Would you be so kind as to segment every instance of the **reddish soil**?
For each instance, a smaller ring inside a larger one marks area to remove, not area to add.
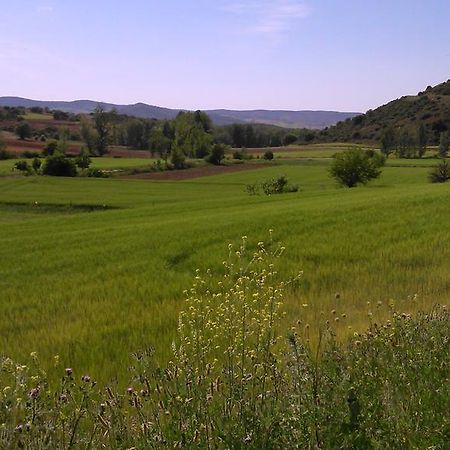
[[[163,172],[147,173],[127,176],[127,178],[138,179],[161,180],[170,180],[174,181],[191,179],[222,174],[252,170],[260,169],[268,167],[268,164],[235,164],[228,166],[207,166],[191,168],[190,169],[166,171]]]
[[[117,157],[136,158],[152,158],[151,154],[149,151],[143,150],[132,150],[125,148],[127,147],[115,146],[110,146],[109,148],[109,152],[107,156]]]
[[[29,151],[40,152],[45,148],[46,142],[37,141],[31,140],[23,140],[8,138],[5,139],[7,146],[7,151],[17,155],[21,155],[25,151]],[[80,145],[74,144],[69,144],[67,153],[72,154],[78,154],[80,149]]]
[[[31,127],[38,130],[44,129],[48,127],[58,128],[66,128],[73,132],[79,132],[81,127],[79,122],[68,121],[48,119],[47,120],[43,119],[44,120],[32,120],[28,121]]]

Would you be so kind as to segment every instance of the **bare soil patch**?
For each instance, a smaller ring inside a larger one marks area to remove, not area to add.
[[[208,166],[198,167],[181,170],[173,170],[161,172],[147,173],[126,176],[127,178],[138,179],[161,180],[170,180],[174,181],[191,179],[222,174],[252,170],[267,168],[271,164],[234,164],[236,165],[224,166]]]

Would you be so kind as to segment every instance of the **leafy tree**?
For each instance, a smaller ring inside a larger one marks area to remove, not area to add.
[[[205,126],[204,119],[200,120],[204,116],[197,113],[190,113],[180,112],[175,120],[175,134],[173,146],[177,148],[187,156],[199,158],[203,158],[208,155],[211,151],[213,143],[213,137],[210,133],[205,131]]]
[[[204,112],[203,112],[199,110],[194,113],[194,120],[195,124],[200,126],[203,130],[203,131],[207,132],[211,131],[213,127],[212,125],[212,121],[208,115]]]
[[[11,158],[13,156],[5,149],[7,148],[6,143],[1,134],[0,132],[0,160],[6,160]]]
[[[394,151],[396,143],[396,133],[395,131],[391,126],[383,131],[383,133],[381,137],[381,152],[387,157]]]
[[[445,182],[450,179],[450,168],[446,160],[442,160],[437,166],[433,168],[431,172],[429,174],[429,178],[430,182],[435,183],[441,183]]]
[[[167,163],[167,159],[171,149],[172,143],[171,139],[164,134],[164,128],[156,127],[151,130],[151,132],[148,141],[148,147],[152,154],[152,156],[155,152],[159,153],[160,157]]]
[[[37,157],[33,159],[32,166],[33,170],[37,173],[41,166],[41,160]]]
[[[46,156],[50,156],[54,154],[57,151],[58,147],[58,142],[54,140],[52,140],[47,143],[42,152],[43,155]]]
[[[450,145],[450,133],[448,132],[441,132],[440,135],[440,139],[438,152],[440,157],[443,158],[447,157]]]
[[[97,133],[95,144],[95,149],[98,155],[105,155],[108,151],[110,119],[110,115],[105,111],[101,105],[97,105],[93,113],[94,126]]]
[[[368,153],[360,149],[351,149],[346,151],[336,154],[330,169],[330,174],[341,184],[350,188],[358,185],[359,184],[365,184],[371,180],[379,177],[381,173],[381,162],[375,158],[371,157]]]
[[[298,138],[295,134],[289,133],[284,138],[284,145],[286,145],[287,146],[296,142]]]
[[[421,123],[418,130],[417,134],[418,148],[418,156],[421,158],[425,155],[426,151],[428,138],[426,129],[424,124],[422,123]]]
[[[90,153],[93,153],[95,149],[96,138],[96,134],[89,119],[87,117],[83,116],[82,116],[80,120],[81,128],[81,136],[87,147]]]
[[[76,166],[83,170],[89,168],[89,167],[91,163],[91,159],[89,155],[89,153],[86,148],[82,148],[82,149],[78,156],[76,157],[75,162]]]
[[[32,129],[28,122],[23,121],[25,122],[22,122],[18,125],[17,126],[15,130],[16,135],[22,140],[24,140],[31,137],[32,135]]]
[[[57,152],[53,155],[47,157],[43,169],[43,174],[53,176],[72,177],[76,177],[76,167],[74,161],[63,154]]]
[[[176,147],[172,149],[171,156],[171,163],[175,169],[184,169],[186,166],[186,159],[185,155],[181,149],[177,147]]]
[[[223,144],[218,143],[213,145],[211,153],[208,158],[208,162],[215,165],[220,165],[225,156],[225,152],[227,147]]]
[[[397,146],[396,153],[398,158],[411,158],[415,156],[415,140],[413,136],[408,129],[404,129],[400,134],[397,141]]]

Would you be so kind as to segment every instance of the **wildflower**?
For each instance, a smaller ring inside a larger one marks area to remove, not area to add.
[[[89,383],[91,379],[89,375],[83,375],[81,378],[82,381],[86,383]]]
[[[65,372],[67,376],[71,376],[73,372],[73,369],[71,368],[67,368],[66,367]]]
[[[30,390],[29,394],[28,394],[30,398],[35,398],[39,396],[40,390],[38,387],[36,388],[34,388]]]
[[[20,424],[16,426],[15,431],[21,433],[23,430],[23,426],[24,425]]]
[[[128,387],[127,390],[128,395],[132,395],[133,393],[133,389],[132,387]]]

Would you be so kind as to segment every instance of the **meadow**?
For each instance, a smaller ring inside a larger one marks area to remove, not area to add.
[[[381,320],[384,313],[376,304],[393,301],[407,312],[428,309],[437,303],[447,304],[450,297],[450,236],[448,232],[450,184],[434,185],[427,181],[428,167],[422,163],[385,167],[380,179],[366,186],[353,189],[340,188],[328,175],[329,159],[319,158],[310,160],[279,160],[277,165],[256,170],[181,181],[36,177],[10,176],[0,177],[0,344],[3,353],[22,361],[34,350],[48,363],[57,353],[63,364],[94,375],[99,379],[126,378],[131,353],[150,346],[154,347],[158,359],[165,361],[171,358],[170,344],[174,338],[179,312],[184,306],[184,290],[190,288],[196,268],[222,276],[224,269],[222,263],[228,256],[228,243],[239,245],[241,236],[248,236],[249,247],[256,247],[258,241],[269,241],[269,229],[273,229],[273,239],[287,247],[279,266],[284,278],[304,271],[301,280],[290,287],[287,293],[285,325],[287,331],[298,319],[312,327],[327,320],[335,310],[344,315],[337,328],[342,338],[367,327],[371,320]],[[299,192],[272,196],[249,196],[245,190],[246,185],[282,174],[300,187]],[[125,164],[124,159],[106,159],[102,164]],[[76,205],[97,205],[98,209],[76,209]]]

